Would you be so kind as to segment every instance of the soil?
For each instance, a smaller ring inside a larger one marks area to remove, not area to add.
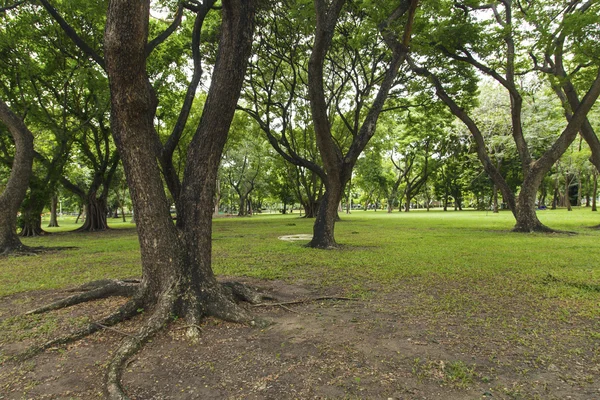
[[[355,300],[322,300],[275,306],[252,307],[252,312],[273,323],[264,329],[207,319],[202,326],[202,336],[197,343],[185,338],[185,322],[174,316],[172,323],[150,342],[127,365],[122,384],[132,399],[484,399],[600,399],[600,335],[589,335],[590,331],[600,333],[598,321],[580,320],[541,320],[536,317],[538,310],[525,296],[505,300],[477,298],[477,306],[467,313],[465,306],[447,307],[447,301],[438,301],[454,294],[458,300],[464,288],[420,286],[417,282],[405,281],[391,288],[372,287]],[[123,336],[135,333],[144,320],[144,314],[66,346],[51,349],[27,361],[17,362],[8,358],[31,346],[72,330],[88,318],[98,319],[115,309],[126,300],[114,297],[48,313],[15,330],[23,335],[0,332],[0,351],[4,360],[0,368],[0,399],[104,399],[103,378],[107,361]],[[343,289],[315,287],[296,283],[244,279],[244,283],[256,287],[283,302],[327,296],[345,296]],[[48,302],[72,294],[65,291],[37,291],[0,298],[0,320],[4,321]],[[52,333],[44,334],[44,326]]]

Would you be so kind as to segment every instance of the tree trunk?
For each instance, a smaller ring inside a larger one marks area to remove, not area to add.
[[[107,222],[107,213],[105,200],[101,198],[97,198],[95,193],[92,193],[87,199],[86,213],[85,220],[82,226],[77,229],[78,232],[91,232],[105,230],[109,229]]]
[[[34,199],[29,202],[24,203],[24,207],[21,211],[21,215],[19,219],[19,225],[21,229],[20,236],[23,237],[33,237],[45,235],[47,233],[42,229],[41,216],[43,209],[43,204],[39,204],[39,202]]]
[[[320,205],[313,228],[313,237],[307,246],[310,247],[324,249],[330,249],[337,246],[334,236],[334,229],[336,220],[338,217],[338,204],[342,195],[342,185],[328,185],[324,194],[321,199]]]
[[[1,99],[0,101],[0,119],[8,128],[14,140],[15,146],[15,153],[9,178],[4,190],[0,195],[0,254],[7,254],[14,251],[17,251],[23,247],[22,243],[16,233],[17,221],[17,213],[20,205],[25,197],[32,171],[32,167],[34,155],[33,142],[33,136],[21,120],[9,108]]]
[[[533,170],[528,177],[524,181],[517,199],[515,212],[516,224],[512,231],[517,232],[553,232],[553,230],[542,224],[537,217],[535,203],[537,195],[537,189],[543,177],[539,171],[537,174]]]
[[[320,201],[317,201],[313,202],[309,202],[301,205],[304,207],[305,214],[304,218],[314,218],[317,216],[319,208],[320,208]]]
[[[565,181],[564,194],[563,205],[568,208],[567,209],[568,211],[572,211],[571,203],[570,198],[569,192],[570,180],[568,175],[565,175]]]
[[[59,227],[58,221],[57,220],[58,196],[54,195],[53,195],[51,199],[51,206],[50,221],[48,227]]]
[[[492,198],[493,200],[493,213],[499,213],[498,200],[498,190],[496,184],[493,184]]]
[[[582,184],[581,177],[579,174],[577,177],[578,185],[577,204],[578,207],[581,207],[582,203]]]
[[[598,172],[596,171],[594,171],[593,183],[592,198],[592,207],[591,211],[597,211],[596,202],[597,197],[598,193],[598,187],[597,183],[598,177]]]
[[[239,197],[238,206],[239,204],[238,216],[243,216],[247,215],[247,200],[246,196],[240,194]]]
[[[154,311],[157,318],[173,313],[185,317],[191,325],[197,325],[201,316],[210,315],[233,321],[250,321],[250,315],[235,304],[225,288],[216,281],[211,266],[211,241],[213,206],[218,166],[239,95],[251,47],[254,16],[254,2],[250,0],[223,0],[221,38],[208,96],[204,106],[202,118],[189,147],[180,197],[177,203],[178,218],[176,226],[172,222],[159,166],[156,157],[157,135],[153,125],[157,103],[146,72],[146,46],[148,31],[149,1],[112,0],[109,4],[104,42],[112,105],[111,122],[116,145],[121,155],[134,207],[142,261],[142,280],[140,292],[136,297],[141,306]],[[109,387],[110,396],[117,397],[121,390],[119,383]],[[120,363],[115,371],[109,368],[108,375],[117,374]],[[189,328],[197,334],[197,329]]]

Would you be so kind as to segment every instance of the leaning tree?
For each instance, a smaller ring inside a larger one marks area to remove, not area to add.
[[[517,2],[499,1],[481,5],[474,5],[469,2],[442,2],[430,10],[429,19],[431,25],[427,35],[420,35],[419,58],[409,59],[413,71],[428,78],[439,97],[456,117],[464,123],[474,139],[478,156],[485,170],[501,192],[516,220],[514,232],[553,231],[538,220],[535,209],[538,187],[552,167],[573,141],[586,121],[586,117],[600,93],[600,71],[595,64],[591,66],[586,93],[573,109],[568,123],[562,131],[557,132],[553,141],[543,152],[536,154],[528,141],[527,128],[523,123],[523,95],[519,79],[535,68],[532,62],[528,60],[527,47],[531,41],[525,39],[529,33],[521,18],[523,13]],[[519,157],[522,180],[518,194],[513,192],[491,158],[483,136],[481,126],[461,101],[461,95],[468,90],[461,89],[457,81],[469,74],[469,69],[475,70],[495,81],[505,89],[510,100],[510,117],[512,137]]]
[[[0,195],[0,236],[0,254],[6,254],[24,248],[16,233],[17,218],[17,214],[19,207],[25,196],[32,171],[32,166],[34,154],[33,143],[33,136],[19,117],[11,111],[7,104],[0,100],[0,120],[5,126],[10,133],[14,142],[15,148],[10,176],[4,190]],[[0,134],[6,133],[0,126]]]

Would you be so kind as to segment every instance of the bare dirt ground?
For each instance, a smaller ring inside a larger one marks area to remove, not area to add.
[[[474,294],[466,300],[463,288],[444,285],[421,287],[418,282],[406,281],[392,288],[373,288],[360,299],[351,301],[322,300],[284,306],[254,307],[252,312],[274,323],[262,329],[208,319],[204,322],[201,340],[195,344],[185,338],[184,322],[174,317],[172,324],[143,348],[126,367],[123,384],[132,399],[538,399],[600,399],[600,325],[598,321],[567,319],[538,319],[536,305],[525,296],[503,299],[486,299],[484,294]],[[70,345],[51,349],[27,361],[15,362],[8,358],[30,346],[74,329],[89,319],[98,319],[114,310],[124,299],[109,299],[76,306],[37,317],[12,318],[30,309],[69,294],[63,291],[42,291],[18,294],[0,299],[0,320],[18,324],[0,333],[0,352],[4,361],[0,366],[0,399],[103,399],[103,378],[107,361],[123,336],[135,333],[144,318],[143,314],[110,330],[106,329]],[[326,289],[274,281],[247,280],[243,281],[278,298],[279,302],[325,296],[344,296],[343,290]]]

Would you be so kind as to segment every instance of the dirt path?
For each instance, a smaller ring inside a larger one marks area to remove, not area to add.
[[[210,320],[205,320],[201,341],[193,344],[184,337],[184,323],[177,319],[138,354],[126,368],[124,387],[133,399],[436,399],[600,399],[600,337],[587,333],[600,331],[597,321],[564,321],[536,321],[534,307],[508,315],[492,309],[482,299],[471,313],[463,306],[437,309],[435,300],[457,288],[420,288],[409,281],[389,290],[375,289],[355,302],[326,300],[279,307],[256,307],[252,311],[275,322],[265,330]],[[69,346],[52,349],[24,363],[5,361],[0,367],[0,399],[103,399],[102,382],[106,363],[121,337],[135,332],[143,317],[139,317],[117,326],[116,330],[105,330]],[[82,324],[91,316],[111,312],[123,299],[111,299],[78,306],[37,317],[15,317],[27,310],[64,295],[60,290],[20,294],[0,299],[0,351],[4,359],[36,343]],[[284,301],[328,295],[345,295],[341,290],[316,288],[273,281],[247,281]],[[495,307],[504,307],[491,299]]]

